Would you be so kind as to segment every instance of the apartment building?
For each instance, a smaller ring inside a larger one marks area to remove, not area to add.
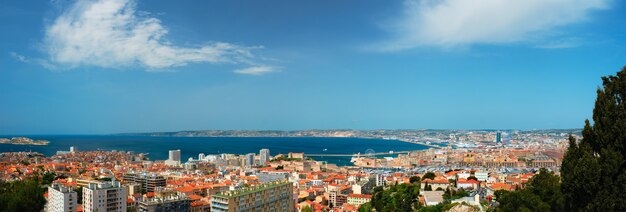
[[[83,210],[86,212],[99,212],[103,211],[114,212],[127,212],[127,192],[126,187],[122,186],[120,182],[116,181],[112,181],[108,182],[91,183],[87,186],[83,188]]]
[[[162,176],[155,173],[145,172],[130,172],[123,175],[123,182],[126,184],[131,184],[135,183],[140,185],[142,189],[146,191],[147,192],[154,192],[156,187],[165,187],[166,185],[166,179]]]
[[[62,184],[57,183],[53,183],[52,185],[48,187],[48,195],[47,204],[45,210],[49,212],[77,212],[77,193],[70,188]]]
[[[293,186],[291,182],[285,181],[280,182],[275,182],[257,185],[252,187],[231,191],[224,192],[212,196],[211,205],[211,212],[255,211],[262,212],[285,211],[295,211],[293,191]]]

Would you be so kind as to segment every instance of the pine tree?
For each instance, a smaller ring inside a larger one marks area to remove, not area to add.
[[[570,136],[570,146],[565,155],[561,169],[562,177],[562,189],[564,196],[566,210],[575,211],[587,210],[600,211],[626,211],[626,103],[626,66],[615,76],[602,77],[603,87],[598,89],[593,116],[593,126],[587,119],[582,133],[583,139],[578,143]]]

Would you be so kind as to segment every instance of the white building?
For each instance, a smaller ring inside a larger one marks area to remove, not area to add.
[[[458,179],[465,179],[465,180],[471,176],[469,172],[460,172],[457,174],[458,176],[457,180]]]
[[[198,156],[198,160],[200,161],[204,160],[205,156],[205,154],[204,153],[200,153]]]
[[[77,193],[66,186],[58,183],[53,183],[48,189],[48,198],[46,207],[46,211],[51,212],[77,212]]]
[[[165,165],[172,166],[179,166],[181,163],[182,162],[181,157],[181,151],[180,149],[178,150],[169,150],[169,156],[168,160],[165,161]]]
[[[261,149],[260,152],[259,158],[259,162],[261,165],[265,165],[265,163],[270,161],[271,156],[270,155],[270,150],[268,149]]]
[[[488,180],[489,176],[488,172],[475,172],[474,176],[478,179],[478,181],[484,182]]]
[[[126,187],[122,186],[119,181],[112,181],[108,182],[91,183],[87,186],[83,187],[83,208],[85,212],[105,211],[114,212],[127,212],[127,191]]]
[[[451,201],[451,203],[462,203],[464,202],[470,205],[479,206],[480,208],[480,197],[477,193],[474,197],[464,197],[457,199]]]
[[[253,153],[250,153],[246,154],[246,165],[250,166],[254,166],[255,164],[255,154]]]
[[[423,191],[422,194],[424,198],[424,204],[427,206],[433,206],[442,203],[444,200],[442,196],[444,193],[444,191]]]

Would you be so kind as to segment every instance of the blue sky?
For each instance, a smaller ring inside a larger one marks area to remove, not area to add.
[[[382,128],[497,129],[579,128],[590,117],[601,76],[613,74],[626,65],[626,6],[621,1],[601,0],[542,0],[514,1],[483,0],[365,1],[190,1],[105,0],[95,1],[26,1],[9,0],[0,2],[0,134],[86,134],[207,129],[378,129]]]

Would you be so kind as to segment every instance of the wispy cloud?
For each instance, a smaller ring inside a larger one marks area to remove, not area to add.
[[[29,63],[31,61],[28,58],[22,55],[15,52],[10,52],[11,57],[12,57],[17,60],[25,63]]]
[[[588,18],[591,11],[609,8],[609,0],[524,0],[520,1],[486,0],[406,0],[405,5],[405,11],[401,18],[389,27],[394,36],[392,40],[381,45],[383,50],[397,50],[408,49],[423,46],[434,46],[447,48],[477,44],[494,44],[524,42],[534,39],[538,39],[559,27],[584,21]]]
[[[73,4],[51,23],[45,30],[44,48],[49,55],[49,61],[60,66],[72,68],[84,65],[111,68],[145,67],[147,71],[157,71],[175,67],[184,66],[190,63],[235,64],[244,66],[257,65],[255,55],[251,52],[261,46],[244,46],[221,42],[212,42],[192,47],[186,47],[175,45],[163,37],[170,32],[159,19],[152,17],[147,13],[138,11],[134,0],[79,0]]]
[[[239,74],[254,75],[261,75],[265,74],[279,71],[279,69],[275,67],[269,66],[253,66],[255,67],[251,67],[242,69],[238,69],[233,72]]]

